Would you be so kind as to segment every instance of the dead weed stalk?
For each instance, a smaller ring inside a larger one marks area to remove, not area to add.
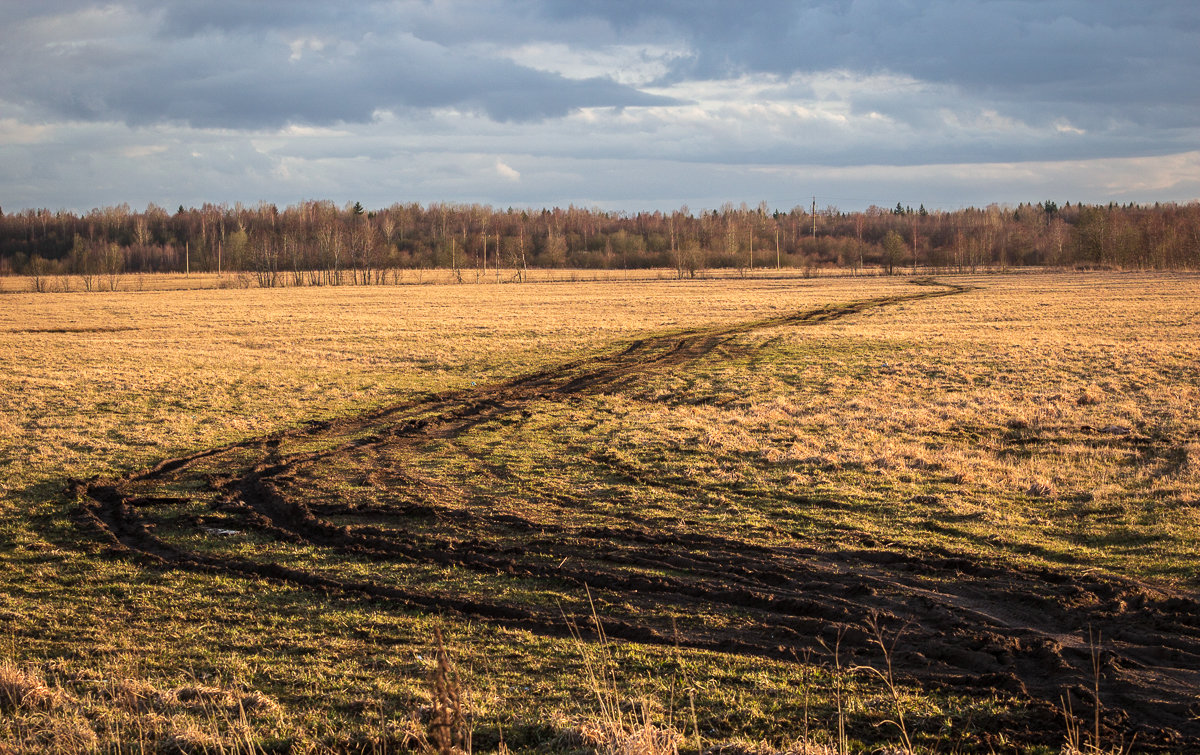
[[[870,673],[880,680],[886,690],[893,704],[894,718],[881,723],[890,724],[898,728],[904,753],[915,752],[906,726],[904,710],[904,701],[896,682],[893,669],[893,659],[895,646],[909,625],[908,621],[893,635],[889,643],[885,638],[885,634],[877,615],[872,614],[865,623],[870,635],[871,642],[877,645],[883,654],[884,666],[882,670],[873,666],[858,666],[853,669]]]
[[[1100,683],[1103,668],[1102,637],[1099,632],[1094,633],[1089,626],[1088,640],[1092,674],[1092,685],[1090,691],[1093,711],[1091,741],[1085,743],[1083,723],[1074,713],[1071,693],[1068,688],[1060,698],[1065,730],[1065,741],[1062,751],[1063,755],[1124,755],[1132,751],[1136,737],[1127,745],[1123,742],[1109,749],[1104,748],[1101,735],[1102,707],[1100,696]]]
[[[838,755],[849,755],[849,744],[846,726],[845,685],[845,678],[850,671],[842,665],[840,653],[842,642],[846,632],[845,627],[839,627],[836,636],[833,648],[830,647],[822,637],[818,641],[833,658],[834,682],[834,692],[837,716],[836,721],[837,733],[836,742]]]
[[[655,725],[652,703],[647,697],[624,705],[616,674],[616,663],[611,651],[611,646],[598,615],[589,589],[587,593],[591,615],[591,619],[598,643],[586,643],[582,632],[574,621],[563,616],[580,652],[587,681],[597,703],[597,715],[582,722],[578,728],[578,734],[584,745],[593,748],[602,755],[677,755],[683,737],[673,729]],[[696,737],[699,745],[699,730],[696,726]],[[694,697],[691,697],[694,718]]]
[[[435,663],[428,679],[432,698],[428,725],[423,729],[414,726],[409,733],[409,744],[415,745],[421,750],[442,755],[469,755],[472,751],[472,735],[470,693],[462,683],[458,673],[447,652],[441,628],[437,626],[434,631],[436,646]]]

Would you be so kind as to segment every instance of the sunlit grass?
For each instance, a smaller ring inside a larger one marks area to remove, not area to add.
[[[63,490],[68,478],[133,471],[170,456],[445,391],[474,388],[625,343],[647,333],[750,320],[907,290],[904,281],[836,279],[542,283],[524,286],[415,286],[329,289],[133,291],[110,294],[11,294],[0,297],[0,477],[3,657],[58,694],[56,708],[22,708],[0,737],[27,742],[120,741],[258,742],[304,748],[397,745],[409,715],[426,702],[433,625],[440,624],[477,693],[480,734],[494,746],[502,728],[511,746],[553,748],[591,709],[576,646],[569,640],[378,607],[370,601],[259,581],[144,566],[111,555],[76,527]],[[937,546],[983,558],[1195,584],[1200,492],[1200,325],[1194,315],[1200,279],[1185,276],[1037,275],[954,279],[976,287],[967,293],[876,310],[814,327],[782,327],[739,335],[686,370],[650,370],[619,390],[535,403],[520,420],[493,420],[456,439],[389,451],[361,466],[404,469],[437,489],[444,507],[470,507],[486,495],[500,513],[531,515],[552,526],[636,523],[651,529],[717,533],[751,542],[921,550]],[[827,667],[616,643],[621,688],[682,716],[681,673],[693,680],[703,736],[787,744],[801,736],[804,685],[811,686],[812,735],[826,742],[835,724]],[[379,564],[243,535],[218,539],[163,525],[159,537],[199,551],[295,565],[330,575],[570,611],[586,607],[587,595],[443,567]],[[911,690],[911,717],[925,743],[986,750],[989,744],[963,727],[971,719],[1020,716],[1012,699]],[[340,463],[306,469],[313,501],[386,501],[404,487]],[[880,685],[855,677],[850,706],[856,740],[875,739],[891,704]],[[354,436],[287,439],[280,453],[316,450]],[[156,702],[146,711],[102,685],[136,686]],[[241,722],[232,703],[255,693],[273,702]],[[179,690],[199,684],[215,691],[203,705],[181,699]],[[737,624],[736,612],[674,619]]]

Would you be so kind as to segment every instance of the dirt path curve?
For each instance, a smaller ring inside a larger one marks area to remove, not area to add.
[[[300,544],[342,558],[404,564],[434,564],[556,587],[583,587],[634,608],[603,619],[609,637],[787,659],[840,635],[854,662],[879,663],[863,621],[873,615],[896,642],[893,661],[900,676],[926,685],[1001,690],[1033,701],[1047,727],[1006,733],[1019,740],[1055,744],[1062,739],[1053,711],[1065,690],[1074,690],[1076,712],[1088,715],[1093,670],[1089,633],[1101,638],[1101,698],[1108,735],[1164,750],[1200,750],[1200,602],[1194,593],[1112,576],[1012,567],[928,548],[918,553],[863,549],[833,551],[805,545],[767,546],[711,533],[650,531],[637,525],[562,527],[512,514],[496,514],[486,505],[450,508],[418,476],[391,469],[415,503],[368,511],[312,498],[304,484],[303,470],[330,463],[360,464],[372,454],[463,435],[482,422],[530,410],[539,401],[619,390],[638,374],[691,364],[740,334],[778,326],[813,326],[880,307],[961,293],[967,289],[928,282],[915,292],[822,307],[780,317],[648,337],[615,352],[572,361],[495,385],[451,393],[176,458],[123,478],[76,483],[82,522],[121,555],[159,566],[277,580],[336,593],[367,596],[400,609],[449,612],[555,636],[569,631],[560,613],[535,606],[432,591],[384,581],[352,580],[330,573],[183,549],[155,532],[170,511],[189,502],[164,490],[184,482],[212,491],[222,521],[280,542]],[[673,630],[667,613],[734,615],[720,627],[698,622]],[[306,439],[322,450],[280,455],[281,442]],[[589,460],[620,476],[620,464],[597,453]],[[214,476],[209,469],[228,460],[229,474]],[[658,485],[689,486],[689,481],[656,481]],[[563,505],[588,505],[584,496]]]

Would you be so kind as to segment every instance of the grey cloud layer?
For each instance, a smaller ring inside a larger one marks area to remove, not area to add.
[[[1200,149],[1200,53],[1200,4],[1175,0],[822,0],[361,0],[353,5],[316,0],[44,0],[0,5],[0,204],[22,206],[60,196],[79,207],[134,199],[143,186],[157,202],[176,191],[181,202],[356,196],[355,181],[415,200],[453,199],[561,204],[589,198],[611,202],[633,190],[697,204],[707,197],[755,200],[755,181],[787,186],[802,168],[859,171],[849,166],[938,166],[1176,155]],[[318,134],[286,126],[331,127]],[[521,174],[496,170],[501,160]]]
[[[1200,5],[1176,0],[1150,0],[1134,3],[1110,0],[907,1],[885,0],[806,2],[788,0],[730,3],[719,0],[666,0],[652,4],[633,0],[546,0],[552,16],[559,19],[599,18],[619,29],[669,27],[690,41],[695,55],[677,62],[668,79],[725,76],[731,71],[756,71],[787,75],[794,72],[836,69],[900,72],[925,81],[961,87],[965,93],[1035,116],[1039,110],[1071,116],[1089,127],[1100,127],[1114,117],[1142,124],[1196,122],[1195,82],[1200,79],[1200,55],[1195,52],[1200,25]]]
[[[1064,120],[1081,130],[1125,133],[1131,149],[1140,149],[1134,129],[1161,129],[1173,148],[1190,138],[1200,113],[1193,82],[1200,80],[1200,56],[1195,53],[1200,7],[1191,3],[1052,0],[894,2],[890,0],[803,2],[776,0],[740,3],[711,0],[529,0],[504,4],[465,0],[454,2],[364,2],[351,6],[325,2],[272,0],[154,3],[140,0],[112,7],[64,0],[44,5],[11,4],[0,12],[4,24],[0,98],[55,117],[143,124],[169,121],[237,129],[369,121],[378,110],[412,111],[448,107],[481,112],[500,122],[558,118],[578,108],[662,105],[672,101],[605,78],[578,80],[478,52],[481,39],[499,47],[553,39],[582,50],[614,43],[653,43],[665,38],[684,41],[688,52],[671,59],[661,85],[758,72],[783,76],[825,70],[896,73],[957,89],[963,100],[1037,126]],[[916,128],[929,118],[929,102],[898,93],[854,98],[850,104],[858,115],[874,110]],[[108,35],[71,24],[71,14],[107,15]],[[62,36],[54,40],[56,13]]]
[[[579,81],[517,65],[505,59],[480,57],[417,37],[369,6],[350,24],[327,3],[236,3],[178,5],[110,20],[111,36],[96,35],[80,40],[48,40],[40,34],[24,35],[20,23],[10,24],[4,42],[6,63],[0,76],[0,97],[55,116],[84,120],[117,120],[133,125],[178,121],[201,127],[272,128],[291,123],[318,124],[369,121],[376,111],[450,107],[483,112],[497,121],[532,120],[562,116],[579,107],[622,107],[673,102],[602,78]],[[137,33],[144,23],[153,33]]]

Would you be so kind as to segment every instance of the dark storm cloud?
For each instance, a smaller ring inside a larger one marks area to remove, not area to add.
[[[560,117],[580,107],[622,107],[672,102],[602,78],[575,80],[421,39],[406,31],[403,19],[369,4],[350,17],[329,3],[220,3],[169,5],[165,10],[145,9],[145,14],[94,9],[99,29],[81,29],[88,21],[66,17],[34,19],[35,33],[26,36],[12,26],[5,41],[7,64],[0,73],[0,97],[55,116],[86,120],[113,120],[135,125],[178,121],[199,127],[268,128],[293,123],[322,125],[369,121],[377,111],[450,107],[481,112],[498,121],[524,121]],[[57,29],[80,34],[76,40],[47,39]],[[146,33],[141,24],[153,25],[153,33]]]

